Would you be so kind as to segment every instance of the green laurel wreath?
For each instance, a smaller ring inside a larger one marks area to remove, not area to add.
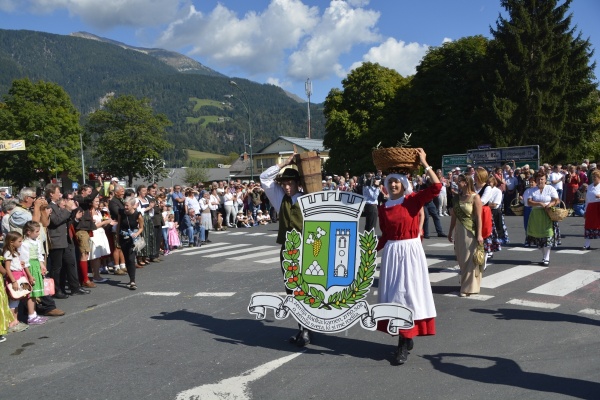
[[[286,234],[285,249],[283,253],[284,259],[283,263],[285,282],[286,287],[292,290],[295,298],[314,308],[337,309],[348,308],[365,297],[372,283],[375,270],[376,246],[376,239],[373,230],[363,234],[359,234],[359,243],[361,251],[359,271],[351,284],[343,290],[332,294],[325,302],[325,293],[315,287],[309,287],[300,273],[299,259],[302,240],[300,234],[294,230]]]

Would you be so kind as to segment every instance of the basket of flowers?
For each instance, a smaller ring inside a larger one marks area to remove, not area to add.
[[[510,204],[510,207],[514,215],[518,216],[522,216],[524,212],[524,204],[523,204],[519,201],[519,197],[514,197],[516,198],[512,200]]]
[[[378,146],[372,150],[373,161],[377,169],[387,173],[412,171],[418,168],[420,163],[418,154],[415,148],[408,147],[409,141],[412,134],[408,134],[404,133],[404,138],[398,142],[396,147],[386,148],[381,148]]]
[[[558,206],[554,206],[546,208],[546,211],[551,220],[555,222],[559,222],[561,221],[568,216],[568,210],[564,202],[560,200],[560,205]]]

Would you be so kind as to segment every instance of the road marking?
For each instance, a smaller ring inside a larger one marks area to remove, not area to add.
[[[496,288],[503,285],[517,280],[546,269],[546,267],[542,267],[529,265],[521,265],[499,272],[495,273],[491,275],[484,275],[484,279],[482,281],[481,287],[488,288]]]
[[[213,235],[213,234],[216,235],[228,233],[227,231],[218,231],[210,230],[210,234]]]
[[[457,270],[453,269],[444,269],[437,272],[430,272],[429,274],[429,278],[430,282],[436,283],[441,281],[455,277],[459,275],[460,271],[460,269]]]
[[[247,236],[259,236],[266,235],[266,233],[249,233],[251,234],[247,234]]]
[[[556,253],[565,254],[571,254],[582,255],[587,253],[591,251],[587,250],[558,250],[560,251],[556,251]]]
[[[589,315],[600,316],[600,310],[596,309],[591,309],[587,308],[589,309],[584,309],[579,311],[578,313]]]
[[[255,262],[265,264],[277,263],[277,265],[280,261],[280,257],[273,257],[275,258],[270,258],[262,260],[257,260],[253,262]],[[280,252],[282,250],[277,250],[277,252]]]
[[[428,267],[430,266],[444,261],[443,259],[427,258],[427,263]]]
[[[229,234],[232,236],[244,235],[247,233],[245,232],[234,232]]]
[[[599,279],[600,279],[600,272],[583,270],[575,270],[563,276],[548,283],[528,291],[530,293],[557,296],[564,296],[589,284]]]
[[[210,248],[210,249],[227,245],[230,245],[230,243],[224,242],[220,242],[218,243],[214,243],[204,244],[200,247],[203,249]],[[191,253],[196,255],[200,248],[198,247],[188,247],[183,249],[175,251],[174,255],[175,254],[191,251],[196,251],[196,253]]]
[[[143,292],[144,295],[155,296],[159,296],[170,297],[177,296],[182,293],[180,292]]]
[[[204,254],[225,250],[222,248],[210,248],[208,249],[200,249],[196,251],[185,254],[187,255],[191,255]],[[251,244],[237,244],[235,245],[231,245],[227,246],[227,249],[237,248],[251,246]]]
[[[453,243],[437,243],[433,244],[428,244],[427,247],[448,247],[453,246]]]
[[[527,248],[519,247],[515,247],[513,248],[509,248],[508,251],[515,251],[526,252],[530,252],[538,250],[537,248]]]
[[[248,384],[259,379],[288,362],[304,353],[298,352],[272,361],[253,369],[244,372],[238,376],[222,380],[215,384],[209,384],[203,385],[178,393],[177,400],[189,400],[193,399],[212,400],[250,400],[252,396],[248,387]]]
[[[202,257],[210,258],[214,258],[226,256],[231,255],[236,255],[245,252],[250,252],[265,249],[273,249],[274,247],[275,246],[270,246],[264,245],[266,246],[260,246],[254,247],[235,250],[225,252],[216,254],[212,254],[204,256]]]
[[[281,252],[281,249],[277,249],[269,251],[259,252],[255,254],[248,254],[235,257],[227,258],[230,260],[242,260],[250,258],[263,257],[267,255],[277,254]],[[279,260],[279,257],[277,257],[276,260]]]
[[[276,237],[279,235],[277,234],[270,234],[266,235],[266,237]]]
[[[490,299],[494,297],[494,296],[489,295],[475,294],[471,294],[470,296],[462,297],[459,296],[459,292],[452,292],[444,295],[444,296],[451,297],[458,297],[462,299],[469,299],[481,301],[485,301]]]
[[[539,302],[524,300],[517,299],[513,299],[507,302],[508,304],[517,305],[535,308],[552,309],[554,309],[560,306],[560,304],[550,303]]]
[[[196,297],[229,297],[233,296],[237,292],[200,292],[194,295]]]

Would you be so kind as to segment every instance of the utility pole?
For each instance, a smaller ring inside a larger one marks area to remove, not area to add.
[[[305,91],[308,98],[308,108],[307,106],[308,114],[308,137],[310,140],[311,136],[311,125],[310,104],[310,98],[312,94],[312,83],[308,77],[305,83]]]

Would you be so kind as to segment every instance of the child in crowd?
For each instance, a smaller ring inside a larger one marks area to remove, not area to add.
[[[169,240],[168,236],[169,232],[169,215],[172,215],[172,206],[166,203],[165,200],[161,199],[160,203],[162,215],[162,220],[164,224],[162,227],[163,249],[163,255],[169,255],[171,248],[169,244]]]
[[[247,221],[247,217],[245,216],[244,215],[243,211],[239,210],[236,217],[236,223],[238,228],[246,227],[249,228],[250,226]]]
[[[169,214],[167,223],[168,227],[168,243],[169,249],[175,249],[181,247],[181,242],[179,238],[178,229],[178,224],[174,218],[174,214]],[[165,255],[168,255],[170,252],[170,250],[165,250]]]
[[[7,273],[5,268],[0,263],[0,343],[6,341],[5,336],[12,325],[16,326],[17,322],[15,321],[14,316],[9,306],[9,302],[7,294],[5,290],[4,277]]]
[[[44,296],[44,290],[43,277],[47,273],[44,261],[43,247],[39,238],[41,226],[39,222],[29,221],[23,226],[23,234],[25,237],[19,251],[20,260],[29,271],[33,279],[31,297],[34,299]]]
[[[270,216],[267,214],[263,215],[263,214],[262,210],[258,210],[257,213],[257,220],[258,224],[263,225],[265,225],[269,223],[270,221]]]
[[[252,212],[253,211],[249,210],[247,212],[247,221],[246,221],[249,226],[247,227],[251,227],[255,225],[255,222],[253,217]]]
[[[17,280],[22,277],[26,277],[29,283],[34,287],[36,283],[28,268],[25,267],[25,263],[21,261],[19,251],[23,242],[23,236],[17,232],[11,231],[6,236],[4,244],[3,253],[8,282],[12,285],[13,290],[19,290],[19,286]],[[47,321],[46,317],[38,316],[35,310],[35,304],[29,295],[22,299],[26,302],[28,313],[28,325],[39,325],[43,324]],[[9,306],[12,310],[14,319],[18,320],[17,310],[21,300],[10,299]]]

